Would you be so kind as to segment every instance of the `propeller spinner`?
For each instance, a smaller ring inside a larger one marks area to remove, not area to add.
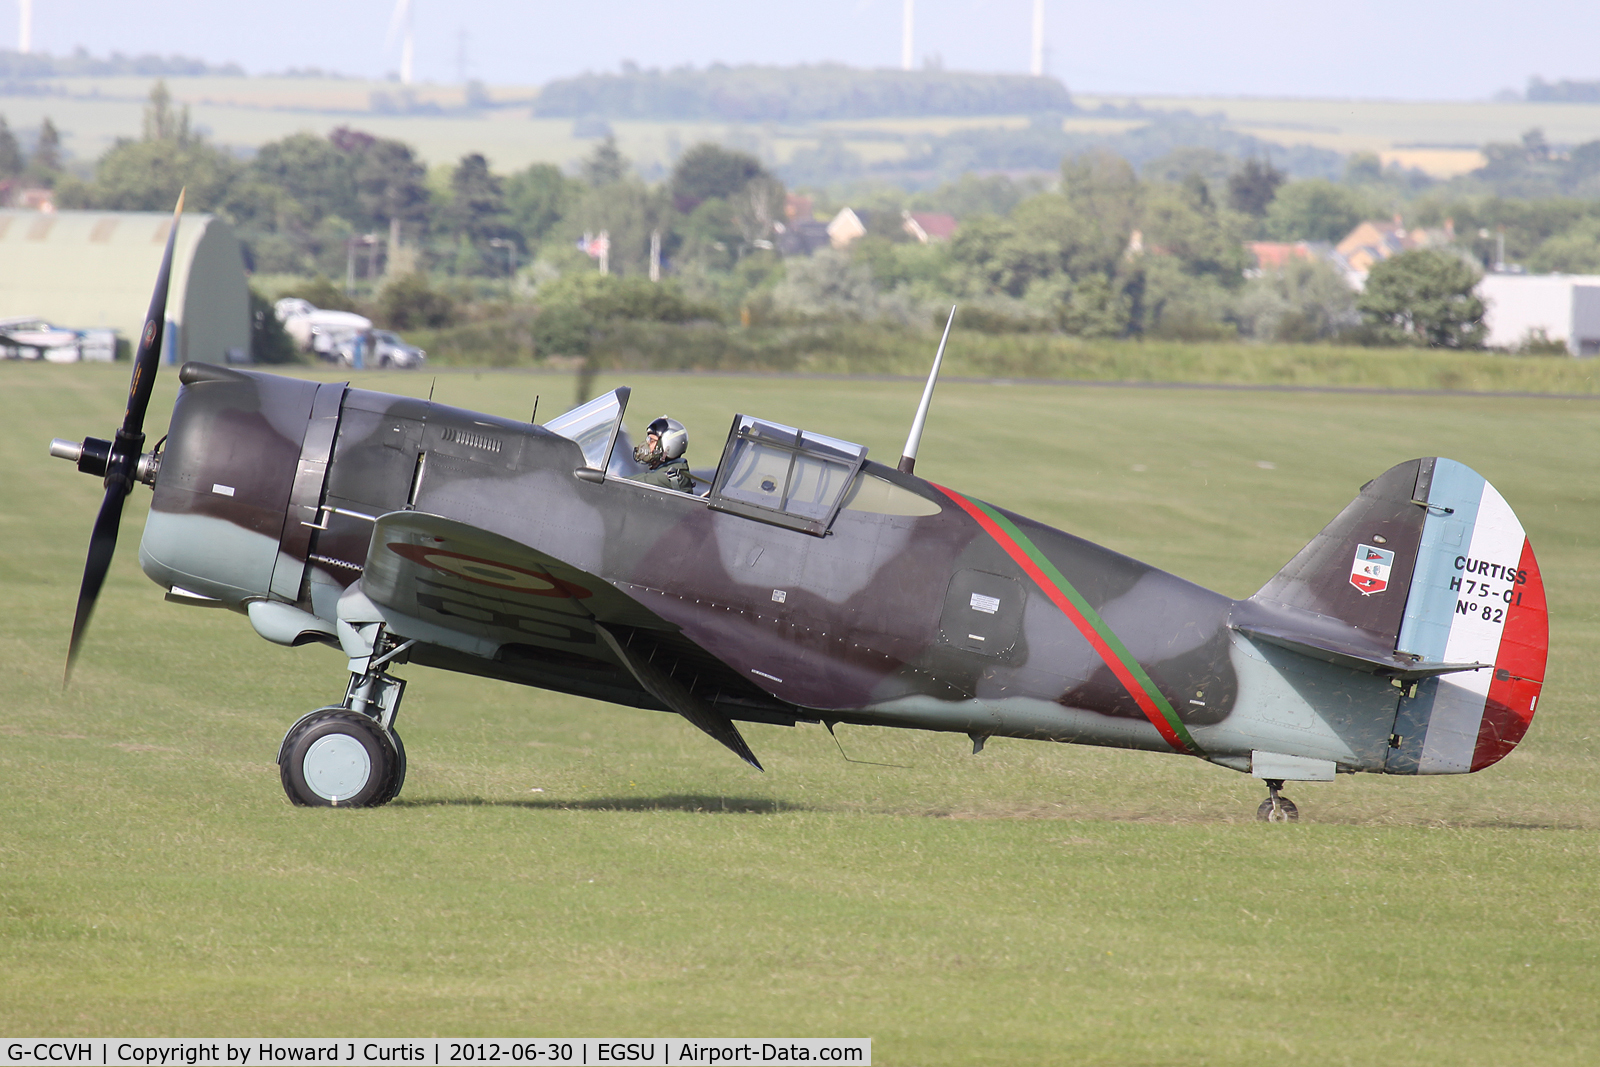
[[[51,456],[74,461],[80,471],[104,478],[105,496],[92,530],[72,631],[63,683],[70,681],[71,672],[116,548],[123,506],[136,480],[153,486],[159,466],[159,454],[142,452],[145,440],[143,426],[158,367],[163,338],[166,307],[175,242],[185,195],[180,192],[145,322],[134,358],[124,421],[111,441],[89,437],[78,443],[56,438],[50,445]]]

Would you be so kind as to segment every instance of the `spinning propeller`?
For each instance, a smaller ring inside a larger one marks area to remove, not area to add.
[[[145,322],[135,354],[124,421],[111,441],[89,437],[78,443],[60,439],[51,441],[51,455],[76,462],[79,471],[104,478],[105,496],[92,530],[74,621],[64,677],[64,687],[68,681],[114,553],[124,504],[136,480],[153,486],[159,466],[159,455],[144,452],[144,420],[154,383],[162,347],[166,307],[175,242],[185,194],[180,192]]]

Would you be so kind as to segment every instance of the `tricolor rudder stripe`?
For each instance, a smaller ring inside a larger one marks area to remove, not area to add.
[[[1427,774],[1472,772],[1494,764],[1519,742],[1533,718],[1544,675],[1549,640],[1545,594],[1537,562],[1519,521],[1498,491],[1477,473],[1459,463],[1441,458],[1436,461],[1427,501],[1428,509],[1397,647],[1428,662],[1493,664],[1491,668],[1455,673],[1419,684],[1415,696],[1401,699],[1395,731],[1402,741],[1387,762],[1390,772]]]
[[[1512,750],[1530,726],[1542,685],[1547,656],[1548,638],[1547,608],[1542,580],[1531,546],[1524,540],[1518,570],[1518,589],[1507,610],[1507,618],[1495,660],[1495,672],[1490,684],[1473,757],[1472,772],[1492,765]]]
[[[1070,621],[1110,669],[1164,739],[1176,751],[1199,755],[1199,748],[1165,696],[1120,639],[1060,571],[1014,523],[995,508],[933,483],[929,483],[956,503],[986,531]]]

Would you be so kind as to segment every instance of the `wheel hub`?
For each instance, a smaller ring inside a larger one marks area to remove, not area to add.
[[[302,766],[305,783],[314,793],[336,805],[341,797],[346,798],[353,796],[365,786],[371,776],[371,759],[361,741],[347,734],[333,733],[318,739],[307,749]]]

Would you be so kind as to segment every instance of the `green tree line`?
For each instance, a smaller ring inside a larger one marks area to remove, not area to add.
[[[235,63],[212,65],[200,59],[173,55],[165,57],[153,54],[130,56],[114,51],[104,58],[92,56],[81,46],[65,56],[55,56],[42,52],[23,52],[0,48],[0,78],[24,80],[61,77],[168,76],[244,76],[244,70]]]
[[[1413,178],[1366,156],[1350,157],[1340,178],[1292,179],[1265,157],[1238,159],[1216,149],[1183,145],[1136,166],[1106,150],[1068,154],[1051,178],[972,174],[921,192],[886,186],[810,194],[819,221],[848,205],[867,221],[867,235],[841,250],[795,239],[805,220],[789,217],[788,188],[751,154],[705,142],[682,152],[664,181],[646,182],[608,137],[569,172],[545,163],[502,175],[476,152],[430,172],[408,144],[347,128],[286,136],[243,159],[206,141],[158,83],[151,97],[141,137],[117,142],[84,177],[51,171],[60,207],[166,211],[183,185],[195,209],[217,212],[235,223],[255,272],[306,278],[298,293],[330,307],[349,298],[338,284],[353,256],[388,284],[364,299],[391,326],[420,327],[513,312],[527,321],[538,353],[580,355],[608,321],[774,325],[854,321],[928,327],[959,302],[963,327],[998,332],[1055,332],[1093,338],[1340,340],[1467,347],[1480,343],[1482,310],[1469,295],[1477,274],[1504,236],[1508,255],[1585,270],[1600,265],[1600,203],[1576,197],[1519,200],[1418,187]],[[1379,266],[1359,299],[1334,268],[1316,255],[1260,272],[1246,246],[1252,239],[1335,243],[1364,219],[1387,219],[1403,209],[1410,225],[1454,226],[1455,244],[1406,254]],[[952,240],[921,245],[902,224],[910,211],[948,212],[960,221]],[[0,129],[0,168],[39,168],[7,145]],[[605,274],[596,255],[605,234]],[[648,281],[653,260],[664,280]]]

